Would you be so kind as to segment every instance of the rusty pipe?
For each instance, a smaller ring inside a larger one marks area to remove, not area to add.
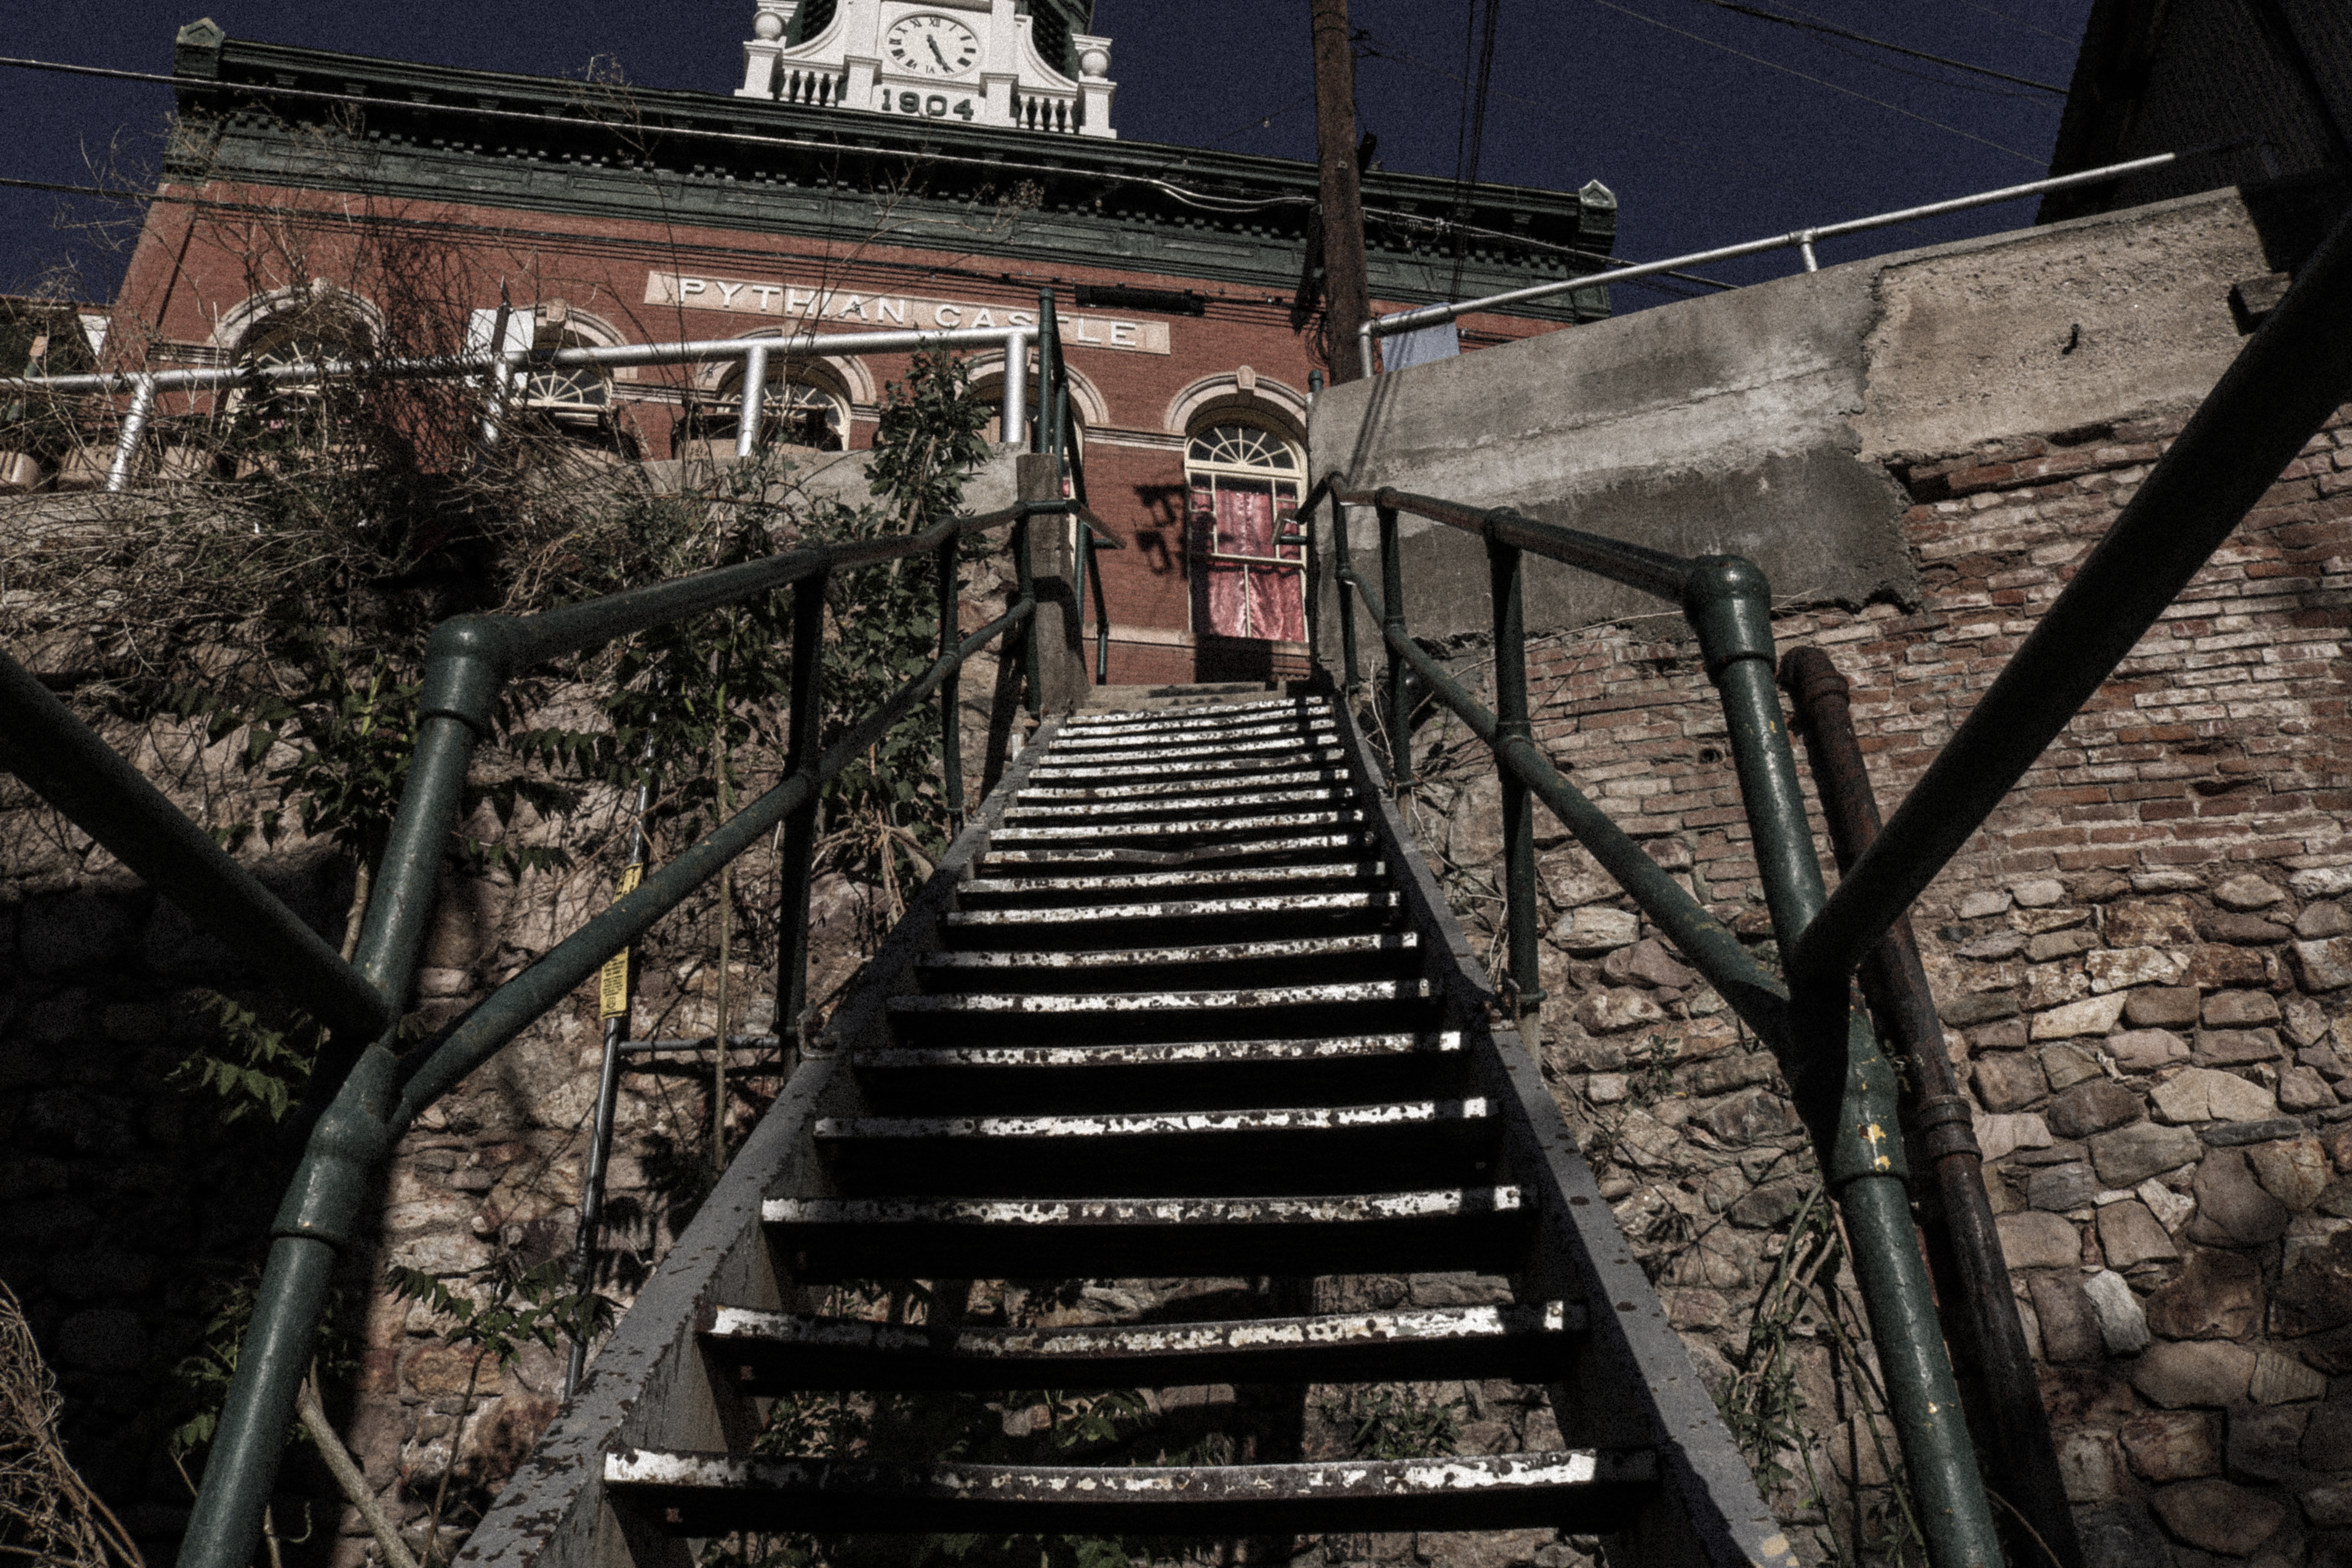
[[[1999,1489],[2062,1568],[2075,1568],[2084,1561],[2032,1362],[2015,1307],[2014,1294],[1983,1182],[1981,1151],[1974,1137],[1969,1103],[1962,1097],[1911,926],[1900,917],[1861,964],[1859,976],[1871,1010],[1906,1055],[1915,1092],[1914,1131],[1935,1173],[1958,1280],[1963,1325],[1984,1384],[1989,1468]],[[1851,686],[1824,651],[1800,647],[1784,656],[1780,673],[1806,729],[1810,761],[1840,871],[1859,858],[1880,832],[1881,816],[1851,720]]]

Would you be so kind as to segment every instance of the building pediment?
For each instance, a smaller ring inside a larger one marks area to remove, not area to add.
[[[735,96],[898,118],[1101,138],[1116,136],[1109,119],[1117,84],[1109,79],[1111,39],[1070,30],[1058,11],[1040,16],[1015,0],[756,0],[751,37],[743,44],[744,76]],[[1050,24],[1049,37],[1040,38],[1040,22]]]

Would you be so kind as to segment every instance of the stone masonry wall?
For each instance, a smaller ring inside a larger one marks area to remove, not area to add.
[[[2352,621],[2352,431],[2337,416],[1914,909],[1913,921],[1989,1163],[1987,1184],[2092,1563],[2209,1568],[2226,1559],[2283,1568],[2352,1563],[2352,899],[2345,630]],[[1540,810],[1541,878],[1553,924],[1544,952],[1543,1064],[1705,1374],[1754,1391],[1788,1227],[1815,1178],[1773,1062]],[[1780,647],[1822,646],[1854,685],[1854,718],[1884,809],[1900,800],[2162,451],[2179,422],[2150,419],[2025,439],[1891,468],[1915,501],[1901,521],[1923,584],[1917,605],[1786,609],[1774,625]],[[1770,959],[1769,930],[1717,705],[1678,622],[1612,623],[1543,641],[1530,658],[1538,742],[1659,861]],[[1482,745],[1445,717],[1417,731],[1416,826],[1472,931],[1500,940],[1496,787]],[[1806,1481],[1797,1443],[1779,1457],[1794,1476],[1774,1498],[1809,1552],[1871,1532],[1864,1505],[1879,1468],[1820,1322],[1798,1326],[1793,1372],[1823,1484]],[[1467,645],[1456,666],[1483,676],[1486,652]]]

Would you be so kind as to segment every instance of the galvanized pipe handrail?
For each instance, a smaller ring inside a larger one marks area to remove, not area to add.
[[[448,379],[478,374],[502,363],[513,368],[653,366],[746,357],[755,351],[788,358],[987,345],[1035,337],[1034,326],[1011,326],[671,341],[646,344],[589,345],[561,349],[524,349],[400,358],[302,361],[273,365],[243,364],[162,371],[117,371],[0,378],[0,392],[43,391],[60,393],[127,392],[151,381],[158,391],[216,390],[238,385],[329,379]]]
[[[2095,169],[1864,217],[1802,228],[1774,236],[1668,258],[1507,291],[1469,300],[1429,305],[1372,318],[1358,325],[1358,350],[1364,377],[1375,374],[1374,339],[1457,320],[1462,316],[1537,300],[1576,289],[1601,287],[1778,249],[1798,248],[1805,255],[1808,271],[1815,269],[1811,246],[1823,239],[1885,227],[2114,179],[2170,163],[2184,154],[2166,153]]]
[[[126,489],[160,392],[199,392],[341,378],[354,380],[470,378],[491,372],[483,436],[487,444],[498,440],[506,394],[517,373],[548,368],[648,366],[742,358],[747,367],[738,416],[737,457],[747,458],[756,450],[768,366],[773,359],[1003,344],[1005,361],[1000,423],[1003,440],[1017,444],[1024,438],[1026,352],[1036,327],[1018,324],[1002,327],[798,334],[551,349],[510,349],[448,355],[295,362],[268,367],[251,363],[165,371],[129,371],[0,378],[0,392],[39,391],[60,395],[130,392],[132,400],[120,427],[105,488],[112,493]]]
[[[2352,215],[2347,215],[2309,260],[2036,626],[1788,956],[1792,984],[1841,984],[1895,921],[1917,898],[2175,599],[2333,412],[2352,396]]]

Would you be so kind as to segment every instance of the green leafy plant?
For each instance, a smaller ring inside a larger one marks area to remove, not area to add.
[[[1629,1078],[1628,1095],[1633,1105],[1645,1108],[1675,1094],[1672,1072],[1676,1058],[1675,1046],[1661,1035],[1654,1033],[1644,1037],[1637,1057],[1627,1063],[1633,1070]]]
[[[420,1301],[448,1325],[442,1332],[446,1343],[476,1349],[449,1437],[449,1455],[439,1479],[425,1531],[427,1557],[439,1555],[441,1530],[451,1479],[459,1467],[463,1437],[485,1361],[508,1369],[527,1345],[535,1342],[560,1355],[572,1340],[589,1341],[610,1325],[616,1308],[601,1293],[572,1288],[567,1260],[558,1258],[525,1269],[511,1255],[501,1253],[478,1279],[485,1289],[478,1296],[453,1289],[440,1278],[415,1268],[394,1267],[385,1279],[397,1300]]]
[[[202,1452],[211,1442],[236,1367],[240,1346],[257,1296],[258,1272],[215,1285],[205,1297],[205,1318],[191,1349],[170,1367],[165,1378],[182,1419],[168,1433],[167,1447],[176,1461]],[[313,1354],[321,1378],[348,1378],[356,1369],[356,1351],[351,1337],[341,1326],[352,1302],[352,1292],[338,1286],[331,1292],[314,1341]],[[308,1442],[299,1422],[289,1428],[289,1443]]]
[[[1886,1428],[1888,1405],[1864,1347],[1868,1330],[1857,1305],[1836,1282],[1844,1254],[1842,1237],[1821,1184],[1816,1181],[1790,1218],[1785,1247],[1753,1311],[1747,1347],[1734,1377],[1716,1392],[1717,1408],[1768,1498],[1800,1482],[1798,1506],[1822,1511],[1832,1552],[1842,1565],[1874,1561],[1900,1565],[1924,1562],[1925,1545],[1899,1453]],[[1835,1356],[1834,1376],[1842,1382],[1888,1482],[1870,1488],[1854,1479],[1853,1517],[1844,1540],[1829,1521],[1827,1489],[1813,1460],[1821,1441],[1804,1424],[1808,1406],[1797,1376],[1797,1349],[1805,1342],[1824,1342]],[[1783,1461],[1793,1454],[1799,1471]]]
[[[174,1073],[173,1081],[185,1089],[217,1100],[221,1123],[234,1125],[257,1116],[274,1125],[282,1122],[307,1087],[325,1037],[325,1029],[296,1009],[284,1027],[271,1027],[259,1015],[218,992],[202,991],[193,994],[195,1006],[214,1022],[215,1041],[194,1049]]]
[[[1460,1438],[1458,1414],[1464,1406],[1459,1398],[1440,1404],[1433,1395],[1410,1384],[1381,1384],[1347,1387],[1339,1399],[1324,1402],[1321,1407],[1326,1418],[1345,1434],[1351,1454],[1363,1459],[1384,1460],[1435,1457],[1456,1454]]]

